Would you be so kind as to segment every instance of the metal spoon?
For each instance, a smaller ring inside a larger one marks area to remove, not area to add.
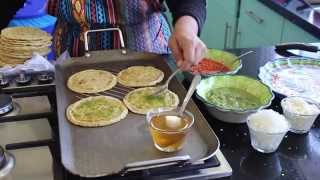
[[[243,57],[252,53],[255,53],[255,51],[250,51],[246,52],[236,57],[233,61],[231,65],[232,65],[237,62],[237,60]]]
[[[178,69],[173,72],[169,77],[165,83],[165,84],[159,86],[157,91],[152,94],[154,96],[158,96],[156,95],[162,94],[160,93],[168,89],[169,84],[170,82],[173,78],[181,69],[178,68]]]
[[[196,89],[197,85],[200,83],[201,79],[201,75],[195,75],[193,79],[186,95],[184,99],[180,109],[179,108],[178,115],[181,116],[182,116],[189,101],[193,94]]]

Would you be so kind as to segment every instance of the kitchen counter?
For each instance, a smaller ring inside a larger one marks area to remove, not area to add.
[[[320,12],[319,12],[314,9],[308,4],[303,0],[258,0],[267,6],[280,14],[293,23],[299,26],[303,29],[316,37],[320,37]]]
[[[222,179],[250,180],[251,179],[286,179],[290,180],[297,179],[301,180],[308,179],[319,179],[320,173],[320,118],[317,119],[309,134],[297,135],[290,133],[286,135],[279,148],[275,153],[267,154],[263,154],[256,151],[251,147],[249,133],[246,124],[230,124],[219,121],[209,115],[198,100],[196,101],[201,110],[219,138],[221,145],[221,150],[231,166],[233,170],[233,176]],[[232,52],[239,55],[249,50],[253,50],[257,53],[249,55],[243,58],[243,67],[239,73],[240,74],[246,75],[257,78],[259,66],[264,65],[267,61],[282,57],[275,53],[273,47],[268,47],[266,48],[229,50]],[[320,57],[319,53],[308,53],[300,51],[292,51],[296,54],[309,57]],[[274,109],[281,112],[281,108],[279,106],[280,99],[277,95],[270,108]]]

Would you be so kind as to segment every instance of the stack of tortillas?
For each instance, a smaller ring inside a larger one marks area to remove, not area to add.
[[[13,66],[19,64],[23,64],[27,60],[31,58],[34,52],[35,52],[45,57],[50,51],[49,45],[50,47],[52,43],[52,36],[47,33],[39,29],[28,27],[9,27],[11,28],[6,28],[1,31],[0,40],[0,66],[9,65]]]

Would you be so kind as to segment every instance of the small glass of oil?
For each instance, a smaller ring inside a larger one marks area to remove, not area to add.
[[[183,115],[178,115],[178,110],[170,110],[162,108],[159,109],[155,109],[147,113],[147,119],[148,125],[153,141],[155,147],[159,150],[165,152],[174,152],[182,149],[186,139],[188,133],[194,122],[194,117],[192,113],[188,111],[184,111]]]

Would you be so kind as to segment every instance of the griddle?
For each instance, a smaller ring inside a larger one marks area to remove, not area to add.
[[[71,124],[66,118],[65,114],[67,106],[73,103],[83,96],[69,90],[66,86],[67,79],[73,74],[80,71],[88,69],[97,69],[110,71],[115,74],[121,70],[134,65],[140,65],[153,66],[162,70],[165,74],[165,80],[172,73],[164,58],[158,55],[147,53],[142,53],[126,50],[125,55],[122,50],[110,50],[108,51],[92,51],[89,57],[84,57],[74,58],[61,64],[56,64],[56,86],[59,126],[61,155],[62,163],[65,168],[73,174],[85,177],[97,177],[115,174],[124,174],[129,171],[136,171],[173,165],[182,166],[188,164],[195,164],[202,163],[213,156],[219,148],[219,141],[215,134],[193,101],[189,103],[187,109],[193,113],[195,117],[195,123],[188,136],[187,141],[184,147],[181,151],[174,153],[167,153],[158,151],[154,146],[147,127],[146,116],[135,114],[130,112],[126,118],[115,124],[108,126],[96,128],[85,128]],[[186,91],[183,86],[177,79],[174,78],[169,89],[178,94],[181,101],[184,98]],[[118,84],[116,87],[111,90],[104,92],[104,94],[119,98],[124,97],[124,93],[132,89],[126,89]]]

